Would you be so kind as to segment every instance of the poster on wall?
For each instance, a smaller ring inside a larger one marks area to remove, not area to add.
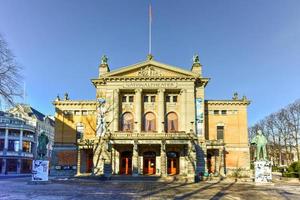
[[[31,163],[33,163],[32,170],[32,181],[48,181],[48,173],[49,165],[49,161],[45,160],[35,160]]]
[[[203,113],[202,102],[202,98],[196,98],[196,132],[198,136],[202,135],[203,133]]]

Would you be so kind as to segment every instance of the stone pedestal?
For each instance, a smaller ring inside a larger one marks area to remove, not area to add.
[[[32,181],[48,181],[49,164],[49,161],[47,160],[35,160],[31,163],[33,164],[32,169]]]
[[[270,161],[266,161],[262,160],[263,161],[256,161],[254,162],[255,176],[255,183],[270,183],[272,180],[272,166]]]

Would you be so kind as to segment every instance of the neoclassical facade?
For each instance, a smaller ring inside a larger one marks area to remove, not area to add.
[[[190,71],[185,69],[157,62],[151,56],[145,61],[115,70],[110,72],[107,60],[103,59],[99,67],[99,76],[91,80],[96,90],[96,100],[88,101],[82,101],[70,100],[66,94],[64,99],[57,98],[53,103],[56,111],[55,118],[55,143],[52,156],[51,173],[60,174],[83,174],[94,173],[100,175],[130,175],[134,176],[145,175],[156,175],[161,176],[178,175],[193,177],[197,174],[205,172],[226,175],[235,169],[241,168],[247,171],[250,166],[247,125],[247,107],[250,102],[244,97],[240,99],[235,95],[231,100],[205,100],[205,88],[210,79],[202,76],[202,66],[196,57]]]

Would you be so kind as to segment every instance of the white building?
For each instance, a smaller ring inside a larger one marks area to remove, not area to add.
[[[36,128],[36,131],[38,134],[37,138],[43,131],[47,135],[49,140],[48,147],[47,157],[49,158],[51,157],[52,149],[54,141],[54,120],[49,116],[47,116],[40,112],[35,109],[29,105],[27,104],[18,104],[13,108],[8,111],[8,112],[14,115],[14,117],[24,120],[27,124],[31,125]]]

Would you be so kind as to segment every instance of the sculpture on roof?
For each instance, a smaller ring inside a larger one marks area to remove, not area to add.
[[[232,98],[232,100],[238,100],[238,94],[239,93],[235,92]]]
[[[105,55],[103,55],[101,59],[101,64],[108,64],[108,57]]]
[[[147,60],[152,60],[153,59],[153,55],[152,54],[148,54],[147,56]]]
[[[199,55],[197,54],[196,53],[193,57],[193,63],[195,64],[196,63],[200,63]]]
[[[66,92],[64,96],[64,100],[69,100],[69,96],[67,92]]]

